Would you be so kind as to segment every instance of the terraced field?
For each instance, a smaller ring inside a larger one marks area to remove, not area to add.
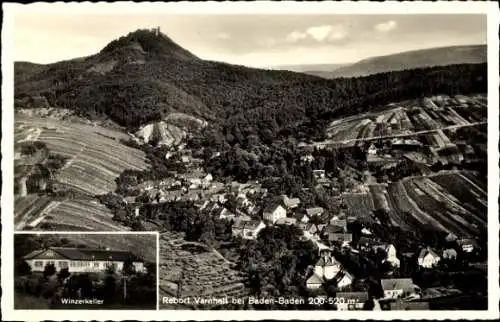
[[[316,144],[318,146],[326,145],[351,146],[363,141],[375,139],[397,137],[406,137],[417,133],[449,128],[458,128],[464,126],[472,126],[485,123],[487,119],[487,105],[483,103],[484,95],[477,95],[468,97],[442,97],[438,96],[421,100],[405,101],[387,105],[378,111],[352,116],[336,120],[329,125],[326,131],[327,140]]]
[[[404,213],[413,215],[413,219],[423,224],[429,223],[440,230],[453,233],[459,236],[485,236],[487,228],[487,193],[465,177],[474,175],[470,173],[466,175],[458,172],[454,173],[448,172],[426,177],[413,177],[390,185],[389,189],[391,197],[394,203],[393,213],[401,217]],[[399,221],[410,221],[402,218]]]
[[[91,195],[102,194],[115,189],[115,180],[124,169],[145,169],[147,165],[144,153],[139,150],[131,148],[120,143],[119,140],[129,138],[125,133],[87,124],[71,123],[55,119],[25,116],[18,115],[15,121],[16,135],[17,142],[27,138],[24,134],[29,133],[28,139],[41,141],[45,143],[51,152],[71,158],[56,177],[57,181],[75,190]]]
[[[177,296],[185,298],[190,297],[201,297],[205,298],[216,297],[242,297],[248,294],[244,284],[245,277],[239,272],[232,268],[230,263],[208,249],[197,251],[188,250],[182,247],[187,244],[182,235],[180,234],[163,233],[160,238],[160,269],[159,273],[160,283],[160,308],[165,309],[191,309],[195,307],[191,306],[183,306],[162,304],[161,300],[163,296]]]
[[[78,231],[118,231],[129,230],[129,228],[119,224],[118,222],[112,220],[113,214],[103,205],[96,200],[92,200],[91,198],[70,200],[56,200],[47,196],[39,196],[34,194],[23,197],[17,197],[15,201],[15,207],[14,224],[17,230],[24,229],[29,226],[31,230]]]
[[[373,201],[371,195],[368,193],[346,193],[341,196],[346,205],[350,216],[354,216],[358,218],[370,217],[375,209]]]

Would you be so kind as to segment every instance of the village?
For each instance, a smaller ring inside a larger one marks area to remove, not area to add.
[[[216,181],[212,175],[203,170],[203,160],[184,147],[169,150],[165,158],[176,158],[186,169],[181,172],[172,171],[171,176],[160,180],[149,180],[125,187],[129,194],[122,201],[135,210],[131,216],[138,220],[144,219],[141,210],[144,205],[183,202],[193,203],[200,213],[209,214],[217,220],[230,223],[232,237],[247,240],[257,240],[260,232],[267,227],[294,226],[302,231],[302,239],[311,241],[315,246],[319,260],[312,264],[307,277],[303,282],[307,290],[315,297],[324,298],[333,294],[327,289],[335,288],[335,297],[347,299],[342,303],[336,303],[337,310],[358,310],[367,309],[366,302],[373,299],[376,304],[371,309],[394,310],[418,310],[429,309],[431,300],[461,296],[463,292],[457,288],[444,285],[422,287],[411,278],[415,270],[424,274],[454,266],[463,267],[475,262],[481,262],[481,248],[475,236],[459,230],[439,235],[444,238],[441,243],[427,245],[424,241],[413,243],[404,249],[398,249],[394,242],[376,228],[386,224],[383,218],[376,215],[385,210],[391,218],[395,211],[376,204],[387,204],[387,200],[380,202],[380,198],[388,198],[386,189],[377,195],[375,191],[382,186],[376,180],[360,181],[348,188],[343,187],[323,169],[313,169],[313,175],[317,188],[326,188],[332,198],[337,200],[340,207],[334,210],[315,205],[305,206],[300,198],[286,195],[273,195],[257,180],[242,183],[234,181],[227,183]],[[374,265],[381,272],[372,277],[361,269],[350,269],[356,261],[367,261],[360,266]],[[365,156],[368,163],[378,152],[375,144],[366,144]],[[379,288],[375,295],[367,290],[365,281],[373,281],[374,277]],[[150,220],[142,220],[142,228],[156,231],[159,227]],[[306,164],[314,159],[312,153],[302,153],[301,162]],[[387,225],[395,229],[401,228],[392,218]],[[213,158],[219,157],[215,152]]]

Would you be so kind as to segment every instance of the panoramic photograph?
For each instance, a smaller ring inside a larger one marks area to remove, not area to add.
[[[60,298],[96,298],[113,308],[149,306],[172,310],[334,310],[343,311],[488,310],[488,249],[487,140],[488,118],[487,17],[483,14],[196,14],[40,13],[26,9],[16,13],[14,31],[14,230],[34,233],[16,235],[16,307],[46,306],[63,309]],[[155,263],[156,239],[139,236],[136,244],[126,235],[102,235],[107,241],[98,241],[95,235],[36,235],[55,231],[159,232],[159,297],[151,290],[154,271],[147,264]],[[134,254],[119,257],[115,271],[103,267],[108,246],[110,254],[121,249]],[[119,273],[131,259],[137,275]],[[113,276],[112,303],[108,303],[110,288],[107,275]],[[72,270],[72,260],[86,264]],[[156,302],[138,303],[139,298]]]
[[[157,238],[156,234],[57,234],[57,233],[14,234],[14,309],[67,309],[106,310],[116,309],[139,310],[156,309],[157,285],[157,261],[156,250]]]

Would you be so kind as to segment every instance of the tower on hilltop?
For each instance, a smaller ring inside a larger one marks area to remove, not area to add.
[[[159,26],[155,28],[154,27],[155,36],[159,36],[160,34],[160,27]]]

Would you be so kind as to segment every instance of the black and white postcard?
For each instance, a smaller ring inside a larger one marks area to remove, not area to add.
[[[498,42],[499,10],[495,3],[471,1],[401,2],[254,2],[101,3],[5,4],[2,32],[2,117],[2,312],[6,318],[79,319],[85,311],[98,309],[97,319],[179,320],[208,319],[407,319],[413,317],[438,319],[498,318],[499,288],[498,224],[499,176]]]

